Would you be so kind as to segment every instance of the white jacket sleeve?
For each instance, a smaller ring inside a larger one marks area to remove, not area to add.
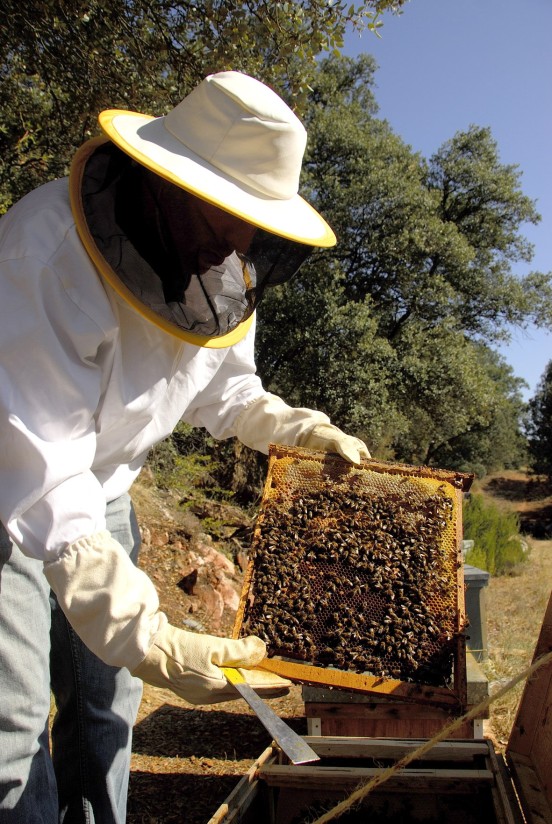
[[[113,666],[125,666],[132,670],[143,660],[152,645],[155,635],[167,621],[166,616],[160,611],[157,593],[149,577],[134,565],[121,545],[106,530],[79,540],[68,546],[55,560],[45,564],[44,573],[73,629],[90,649],[105,662]]]
[[[216,439],[225,439],[236,435],[236,419],[243,409],[266,394],[256,370],[254,354],[255,332],[255,320],[244,338],[228,350],[223,360],[218,367],[216,373],[203,391],[197,394],[183,415],[183,420],[192,426],[203,427]],[[205,349],[202,353],[203,359],[209,358],[209,354]]]

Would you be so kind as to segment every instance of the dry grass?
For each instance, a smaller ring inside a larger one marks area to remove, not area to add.
[[[543,618],[552,588],[552,540],[538,540],[528,535],[528,561],[517,570],[515,575],[491,578],[487,593],[487,604],[489,660],[482,666],[489,680],[491,695],[531,663]],[[550,486],[520,472],[511,471],[488,477],[478,490],[506,509],[516,511],[521,517],[522,530],[539,533],[538,525],[548,527],[552,500]],[[493,737],[499,750],[505,749],[523,691],[521,683],[503,698],[492,705],[488,734]]]
[[[489,680],[491,693],[501,687],[531,663],[536,643],[552,587],[552,541],[530,541],[529,558],[527,564],[519,570],[517,575],[491,579],[488,591],[488,630],[489,660],[483,667]],[[491,706],[490,733],[496,741],[498,750],[503,750],[507,743],[524,687],[520,684],[504,697]]]

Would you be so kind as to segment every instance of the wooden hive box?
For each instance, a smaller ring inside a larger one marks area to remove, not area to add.
[[[361,804],[335,819],[340,824],[375,821],[379,824],[510,824],[552,824],[552,661],[537,671],[526,683],[505,756],[496,753],[490,740],[446,741],[437,744],[419,761],[413,761],[368,795]],[[357,787],[399,760],[422,742],[417,740],[322,736],[306,738],[322,759],[314,765],[292,766],[274,743],[265,751],[211,818],[207,824],[306,824],[350,795]],[[534,660],[552,651],[552,594],[535,651]]]
[[[461,713],[460,708],[409,700],[403,701],[383,695],[322,688],[305,685],[302,690],[308,734],[314,736],[350,736],[354,737],[423,739],[432,737]],[[488,696],[488,679],[469,650],[466,656],[466,711],[481,704]],[[451,733],[451,738],[467,739],[483,737],[483,724],[489,713],[487,708],[475,718],[465,721]]]

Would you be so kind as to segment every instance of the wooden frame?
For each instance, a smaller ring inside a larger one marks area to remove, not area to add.
[[[408,682],[387,677],[375,676],[313,665],[276,657],[266,659],[258,666],[281,676],[303,684],[318,685],[376,695],[395,701],[419,703],[441,707],[456,715],[462,714],[466,706],[466,653],[465,636],[460,630],[466,624],[462,547],[462,495],[471,485],[474,475],[446,470],[371,460],[362,460],[362,468],[393,475],[424,478],[447,483],[453,488],[457,515],[456,522],[456,581],[455,586],[456,630],[453,681],[452,688],[432,686],[421,683]],[[270,444],[269,464],[263,497],[263,501],[269,497],[274,463],[282,458],[292,457],[298,460],[314,460],[330,464],[334,461],[343,462],[339,458],[322,453],[315,453],[295,447],[291,448]],[[250,562],[246,571],[233,631],[233,637],[239,637],[253,577],[254,563]],[[259,535],[260,527],[258,523],[254,534]]]

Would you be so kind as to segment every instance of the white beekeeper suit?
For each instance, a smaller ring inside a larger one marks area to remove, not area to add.
[[[205,429],[217,439],[237,436],[244,444],[266,453],[270,441],[336,451],[355,462],[369,455],[363,443],[332,426],[324,413],[288,407],[281,399],[264,391],[254,367],[254,307],[264,288],[260,267],[243,308],[217,310],[204,328],[195,316],[188,329],[179,320],[190,301],[191,291],[159,311],[158,296],[146,295],[147,265],[138,284],[133,281],[132,257],[111,247],[104,231],[115,219],[90,184],[97,171],[90,161],[106,152],[101,174],[119,158],[137,163],[167,182],[257,227],[301,244],[331,246],[336,240],[324,220],[296,194],[305,130],[281,99],[257,81],[232,71],[210,76],[167,117],[154,119],[128,112],[104,112],[100,122],[109,139],[90,141],[76,158],[71,179],[51,182],[21,199],[0,222],[1,356],[0,407],[0,519],[15,544],[28,556],[44,562],[44,573],[71,625],[90,650],[108,665],[125,668],[152,684],[167,687],[194,704],[237,697],[218,667],[225,664],[253,668],[265,655],[264,642],[254,637],[237,641],[185,632],[168,624],[151,581],[134,564],[106,527],[106,503],[126,494],[141,468],[151,447],[169,435],[180,420]],[[214,273],[233,295],[242,269],[227,262]],[[247,677],[254,686],[271,690],[284,684],[273,674],[252,671]],[[250,175],[246,164],[258,155],[259,161]]]

